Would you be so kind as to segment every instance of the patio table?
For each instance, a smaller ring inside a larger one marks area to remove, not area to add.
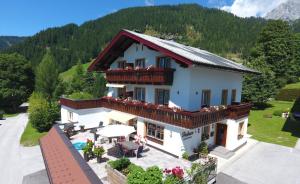
[[[123,148],[129,151],[129,152],[131,156],[134,155],[134,151],[138,149],[139,145],[133,142],[129,141],[124,141],[126,142],[119,142],[119,143],[122,147]]]

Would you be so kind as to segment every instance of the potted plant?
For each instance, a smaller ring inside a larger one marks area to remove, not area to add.
[[[88,162],[89,160],[89,152],[88,154],[89,150],[87,144],[83,149],[84,160]]]
[[[93,155],[93,151],[92,151],[94,144],[92,140],[88,139],[87,140],[86,145],[83,149],[84,158],[86,161],[90,161],[89,160]]]
[[[104,146],[97,146],[95,147],[93,152],[95,157],[97,158],[97,162],[100,163],[102,159],[103,154],[104,156],[105,151],[103,147]]]

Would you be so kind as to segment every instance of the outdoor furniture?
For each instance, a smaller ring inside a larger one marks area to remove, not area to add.
[[[129,155],[131,156],[134,155],[134,151],[138,149],[139,147],[139,145],[133,142],[129,141],[126,141],[118,143],[122,146],[123,150],[127,150],[126,151],[128,154]]]
[[[143,155],[140,154],[143,152],[143,146],[139,146],[137,150],[137,152],[136,157],[139,158]]]
[[[136,132],[135,131],[134,127],[125,125],[108,125],[100,129],[98,129],[97,134],[101,134],[99,135],[110,138],[117,137],[125,136],[125,137],[134,132]]]

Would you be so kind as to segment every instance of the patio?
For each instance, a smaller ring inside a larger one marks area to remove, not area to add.
[[[142,153],[142,157],[138,158],[134,157],[128,157],[131,162],[142,167],[146,169],[147,168],[153,166],[157,166],[162,169],[168,168],[169,169],[179,166],[185,170],[191,167],[191,162],[181,159],[176,158],[170,155],[151,147],[147,146],[146,151]],[[117,153],[117,148],[111,143],[105,143],[100,145],[104,147],[106,152],[103,156],[102,162],[98,164],[96,158],[89,161],[88,163],[100,179],[105,183],[107,183],[107,173],[105,167],[108,160],[115,160],[121,157]],[[84,132],[80,132],[70,138],[72,143],[84,142],[88,139],[94,141],[94,135],[88,131]],[[83,157],[83,151],[79,150],[80,153]]]

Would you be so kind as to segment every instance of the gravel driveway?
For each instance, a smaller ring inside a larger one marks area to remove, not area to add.
[[[0,149],[1,147],[0,154],[0,183],[11,184],[18,184],[22,183],[22,178],[26,175],[31,173],[36,172],[45,168],[42,156],[40,150],[39,146],[29,147],[24,147],[20,145],[20,138],[23,132],[28,121],[28,115],[23,113],[15,117],[8,118],[5,120],[0,120]]]
[[[299,172],[300,168],[300,150],[283,146],[261,142],[260,142],[251,148],[238,159],[229,164],[221,173],[221,176],[229,176],[234,178],[240,181],[235,183],[261,184],[300,184],[300,176]]]

